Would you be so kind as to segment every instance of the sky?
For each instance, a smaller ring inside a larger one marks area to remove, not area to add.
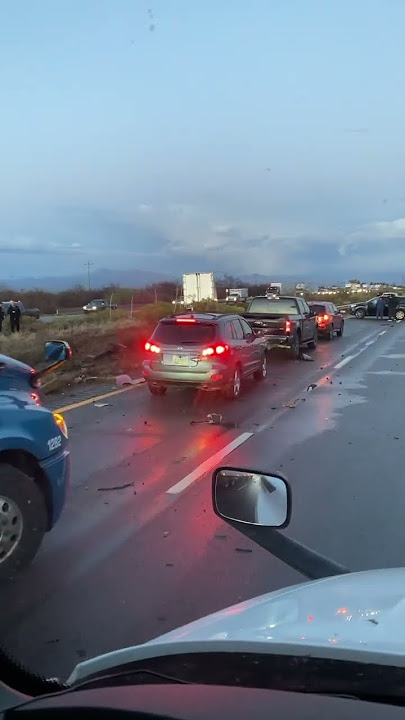
[[[88,260],[97,268],[135,268],[171,273],[211,270],[233,274],[260,273],[273,277],[288,274],[345,280],[357,274],[366,280],[401,280],[405,271],[405,95],[403,91],[405,66],[405,2],[396,0],[188,0],[5,0],[0,5],[0,280],[85,273]]]

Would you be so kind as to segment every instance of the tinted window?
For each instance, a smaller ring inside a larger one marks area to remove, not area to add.
[[[251,327],[244,319],[240,318],[239,317],[239,321],[241,325],[243,330],[244,336],[247,336],[252,335],[252,329]]]
[[[249,313],[268,314],[299,314],[296,301],[293,299],[280,299],[254,298],[251,303],[248,310]]]
[[[179,323],[163,323],[158,325],[152,337],[156,341],[162,344],[173,344],[177,345],[194,344],[201,344],[210,343],[215,337],[216,326],[211,324],[195,323],[197,324]]]
[[[243,339],[243,331],[240,322],[237,320],[232,320],[232,325],[236,339]]]
[[[321,314],[325,313],[327,308],[326,305],[327,304],[311,304],[311,309],[317,314]]]
[[[226,322],[223,327],[223,334],[225,339],[233,339],[234,337],[232,330],[232,325],[230,321],[228,322]]]

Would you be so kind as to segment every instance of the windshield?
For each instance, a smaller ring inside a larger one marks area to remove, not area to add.
[[[281,299],[277,300],[275,299],[257,298],[252,300],[248,309],[248,313],[269,314],[298,314],[299,312],[296,301],[288,299]]]
[[[246,534],[213,512],[212,473],[221,466],[287,476],[292,496],[291,523],[265,535],[294,541],[354,572],[389,571],[404,565],[405,449],[405,190],[404,135],[405,1],[335,0],[216,0],[110,0],[11,0],[1,3],[0,38],[1,151],[0,204],[0,354],[30,366],[29,384],[13,381],[22,366],[0,361],[0,642],[25,666],[48,677],[67,678],[76,664],[120,648],[142,644],[217,611],[242,603],[201,639],[226,643],[227,617],[268,652],[280,651],[272,640],[298,643],[311,658],[322,648],[346,662],[352,648],[375,653],[368,663],[383,664],[386,654],[405,664],[404,607],[391,574],[341,586],[326,599],[318,582],[276,629],[264,598],[257,616],[256,598],[309,581],[290,556],[283,561]],[[48,342],[67,341],[73,353],[65,363]]]
[[[165,344],[173,344],[177,345],[186,344],[202,344],[209,343],[214,339],[216,330],[214,325],[210,324],[196,323],[185,323],[185,324],[173,322],[163,323],[159,324],[153,335],[153,340]]]

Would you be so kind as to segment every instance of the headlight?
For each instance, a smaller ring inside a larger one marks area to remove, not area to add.
[[[67,428],[66,423],[62,414],[55,412],[53,412],[53,416],[55,423],[66,439],[68,438],[68,432]]]

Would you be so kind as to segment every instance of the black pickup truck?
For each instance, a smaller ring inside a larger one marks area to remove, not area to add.
[[[317,330],[316,315],[302,298],[283,296],[275,297],[257,296],[250,300],[246,311],[242,315],[251,326],[254,333],[265,338],[268,349],[277,348],[286,348],[294,359],[298,358],[302,347],[316,348],[318,339]]]

